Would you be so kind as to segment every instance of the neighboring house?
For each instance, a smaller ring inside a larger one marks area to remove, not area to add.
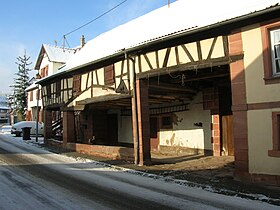
[[[26,116],[26,120],[31,121],[36,121],[37,117],[37,104],[38,106],[38,121],[41,122],[43,117],[42,111],[41,107],[42,107],[41,93],[41,89],[39,86],[39,93],[38,90],[38,85],[35,84],[36,81],[42,78],[44,78],[57,73],[58,69],[64,65],[69,58],[71,56],[75,53],[76,49],[71,49],[43,44],[40,50],[35,66],[35,70],[38,70],[38,74],[36,75],[36,79],[26,90],[28,94],[27,111]]]
[[[9,117],[10,109],[8,103],[8,95],[6,94],[1,94],[0,97],[0,124],[3,123],[9,123]]]
[[[61,71],[37,82],[42,86],[42,95],[45,118],[45,143],[54,145],[52,127],[54,113],[60,112],[63,117],[63,140],[59,146],[89,154],[103,155],[115,158],[134,158],[136,165],[151,164],[151,150],[185,150],[193,154],[202,153],[209,153],[215,156],[226,155],[235,155],[235,174],[237,178],[255,181],[263,181],[279,186],[280,174],[280,93],[280,67],[279,63],[280,23],[280,7],[277,1],[243,1],[242,3],[229,5],[223,1],[186,1],[178,0],[169,7],[161,8],[101,35],[90,41],[68,61]],[[209,8],[217,8],[211,12]],[[221,4],[213,7],[217,2]]]

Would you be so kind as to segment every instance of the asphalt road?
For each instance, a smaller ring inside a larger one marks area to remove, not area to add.
[[[78,160],[68,157],[51,153],[40,148],[17,139],[17,140],[8,135],[0,134],[0,209],[83,209],[162,209],[160,210],[169,209],[279,209],[279,207],[257,201],[247,200],[235,197],[226,196],[205,191],[201,189],[193,188],[179,185],[172,182],[147,177],[114,169],[92,161]]]

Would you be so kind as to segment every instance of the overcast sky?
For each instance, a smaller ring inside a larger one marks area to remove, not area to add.
[[[0,89],[0,93],[8,93],[12,90],[8,87],[15,81],[13,79],[17,70],[17,66],[15,63],[17,56],[23,56],[25,49],[32,62],[31,68],[34,68],[35,63],[41,47],[42,43],[55,45],[55,41],[59,45],[63,45],[63,35],[94,19],[123,1],[124,0],[49,0],[45,1],[35,0],[9,0],[7,1],[1,1],[0,12]],[[79,45],[81,35],[85,35],[86,41],[92,39],[98,35],[115,27],[160,7],[168,4],[168,0],[128,0],[113,11],[83,28],[71,34],[66,37],[71,48]],[[33,71],[30,75],[34,75],[37,71]],[[174,2],[175,0],[169,1]]]

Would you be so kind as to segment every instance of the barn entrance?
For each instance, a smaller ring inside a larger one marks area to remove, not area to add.
[[[148,83],[149,91],[150,129],[150,142],[151,150],[157,150],[166,146],[187,147],[192,144],[196,148],[195,138],[189,136],[200,135],[200,139],[204,138],[204,142],[200,143],[201,145],[197,146],[199,152],[211,153],[215,156],[228,155],[233,155],[234,151],[232,131],[232,121],[231,100],[232,96],[231,89],[231,83],[229,69],[229,65],[223,65],[219,66],[213,66],[209,68],[180,71],[173,71],[169,73],[152,77],[149,75]],[[174,126],[163,127],[159,122],[160,116],[168,114]],[[205,114],[208,109],[208,116],[210,121],[209,128],[205,118]],[[201,118],[199,110],[204,113],[204,117]],[[204,137],[199,134],[199,130],[203,133]],[[203,97],[196,97],[201,94]],[[160,134],[162,131],[164,134]],[[188,141],[186,144],[184,141]]]

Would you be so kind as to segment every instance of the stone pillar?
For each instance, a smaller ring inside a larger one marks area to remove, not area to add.
[[[149,112],[148,91],[148,82],[147,80],[143,80],[137,79],[136,82],[137,107],[138,126],[139,142],[139,165],[150,165],[151,163],[150,142],[150,131]]]
[[[232,101],[233,123],[234,148],[235,164],[235,176],[239,178],[245,179],[249,179],[249,169],[248,146],[248,139],[247,116],[247,111],[246,88],[245,73],[244,60],[239,60],[230,64],[231,87],[232,89]],[[243,54],[242,37],[241,32],[237,32],[229,35],[229,51],[230,55],[234,55]]]
[[[219,114],[215,114],[213,115],[212,116],[212,134],[213,150],[213,155],[216,156],[221,156],[221,144],[220,127],[220,118]]]
[[[47,144],[47,139],[50,139],[52,136],[52,111],[50,110],[45,110],[43,111],[44,117],[44,143]]]
[[[66,111],[64,112],[63,113],[63,147],[66,148],[68,142],[75,142],[75,125],[74,116],[74,112]]]

